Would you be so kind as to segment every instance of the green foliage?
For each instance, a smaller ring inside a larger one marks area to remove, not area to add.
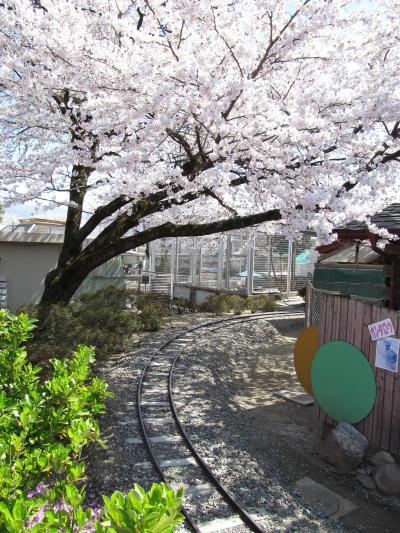
[[[198,310],[197,306],[193,303],[189,301],[182,298],[174,298],[171,302],[171,313],[179,315],[183,314],[192,313]]]
[[[230,295],[228,301],[230,309],[232,310],[235,315],[240,315],[246,308],[247,310],[247,303],[245,298],[241,296],[237,295]]]
[[[260,295],[245,297],[240,295],[225,293],[219,293],[208,298],[208,299],[200,308],[201,310],[219,315],[231,311],[235,314],[241,314],[244,310],[249,310],[253,313],[260,311],[265,312],[276,310],[276,298],[272,295]]]
[[[141,307],[140,319],[140,323],[144,331],[158,331],[162,324],[164,318],[166,314],[165,309],[162,305],[155,303],[149,303],[145,302]]]
[[[147,304],[157,304],[163,308],[165,312],[168,312],[170,305],[170,296],[164,293],[148,292],[139,292],[141,293],[135,291],[133,300],[136,304],[138,310]]]
[[[230,311],[230,295],[225,293],[221,293],[210,296],[199,308],[203,311],[210,312],[217,315],[221,315]]]
[[[104,411],[104,398],[109,395],[106,383],[98,378],[89,379],[89,367],[94,361],[94,349],[80,346],[70,359],[58,360],[53,358],[46,369],[47,379],[40,381],[39,376],[43,369],[27,361],[27,354],[23,344],[29,337],[33,324],[26,315],[11,316],[4,310],[0,310],[0,500],[7,501],[33,489],[40,481],[51,476],[59,477],[68,472],[74,461],[79,460],[83,447],[93,442],[101,443],[98,423],[93,416]]]
[[[170,304],[165,295],[139,294],[135,291],[108,287],[97,292],[82,294],[67,305],[52,305],[44,323],[40,325],[40,332],[35,337],[34,342],[29,345],[29,354],[36,360],[43,358],[48,358],[54,354],[60,357],[70,356],[75,346],[79,344],[95,346],[97,358],[101,359],[112,353],[121,351],[128,347],[131,341],[133,333],[143,331],[156,331],[161,327],[164,317],[170,313]],[[38,314],[38,308],[34,305],[22,310],[35,319]]]
[[[44,323],[40,325],[40,333],[35,336],[34,342],[30,343],[28,349],[30,356],[35,360],[48,358],[55,354],[59,357],[71,356],[74,346],[79,344],[95,346],[97,359],[101,359],[112,353],[124,350],[130,345],[133,333],[145,331],[156,331],[160,329],[166,316],[183,312],[193,312],[189,302],[176,300],[171,301],[167,295],[154,293],[139,293],[135,290],[130,290],[113,287],[108,287],[96,292],[82,294],[67,305],[52,305]],[[29,306],[19,309],[35,320],[38,315],[38,306]]]
[[[74,346],[81,344],[95,346],[97,357],[101,358],[110,353],[122,350],[127,346],[134,332],[142,329],[138,315],[127,308],[127,304],[131,301],[131,294],[127,291],[111,287],[92,293],[84,294],[77,298],[67,306],[57,305],[52,306],[48,316],[42,327],[42,332],[38,339],[39,343],[46,348],[46,357],[55,352],[58,356],[65,356],[70,354]]]
[[[6,504],[0,502],[0,516],[3,520],[3,530],[12,533],[30,532],[39,533],[55,533],[60,531],[66,533],[94,531],[98,533],[173,533],[176,527],[184,518],[181,513],[183,488],[176,492],[169,488],[165,483],[153,484],[150,490],[146,493],[143,488],[136,484],[132,490],[125,496],[117,490],[109,498],[103,496],[104,504],[102,508],[91,508],[84,505],[85,493],[84,487],[78,487],[74,484],[66,482],[58,485],[57,490],[48,491],[46,496],[28,498],[18,497],[12,503]]]
[[[258,295],[254,296],[250,296],[247,298],[246,307],[248,309],[253,313],[258,312],[265,312],[274,311],[277,306],[275,297],[272,295]]]
[[[85,466],[81,459],[82,449],[90,443],[102,444],[95,415],[104,411],[104,400],[108,395],[106,383],[98,378],[90,378],[90,366],[94,361],[94,350],[80,345],[70,359],[51,359],[46,369],[34,366],[27,360],[27,354],[23,345],[30,336],[35,323],[24,314],[13,316],[0,309],[0,531],[15,533],[31,532],[38,533],[66,533],[96,531],[100,533],[145,532],[172,533],[176,525],[182,521],[181,509],[182,489],[176,493],[163,484],[154,484],[148,494],[136,484],[126,497],[117,491],[109,498],[104,497],[104,509],[85,508]]]
[[[138,533],[140,532],[163,533],[172,533],[175,527],[184,519],[180,512],[181,508],[183,489],[179,489],[177,493],[170,489],[165,483],[153,484],[148,494],[137,483],[125,498],[120,492],[115,492],[110,498],[104,497],[105,509],[102,522],[96,526],[96,533],[115,532]]]

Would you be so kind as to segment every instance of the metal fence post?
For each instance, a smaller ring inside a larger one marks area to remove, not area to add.
[[[305,304],[305,310],[306,326],[308,327],[311,325],[312,321],[311,316],[312,310],[313,288],[312,284],[310,280],[308,280],[307,283],[306,287]]]
[[[231,264],[232,248],[232,242],[231,235],[227,236],[226,257],[226,276],[225,285],[227,289],[230,289]]]
[[[217,283],[217,290],[220,290],[222,286],[223,268],[224,245],[224,235],[220,235],[222,236],[219,236],[218,245],[218,262]]]
[[[203,241],[199,240],[200,243],[199,248],[199,268],[198,281],[200,287],[202,283],[202,277],[203,259],[203,253],[202,242]]]
[[[179,271],[178,273],[179,263],[179,239],[177,236],[174,240],[174,282],[178,284],[178,279]]]
[[[246,266],[247,277],[246,280],[246,294],[250,296],[253,292],[254,265],[254,233],[248,239],[248,244]]]
[[[192,244],[190,258],[189,257],[190,264],[190,268],[189,275],[190,283],[193,287],[195,284],[196,262],[196,237],[192,237]]]
[[[291,290],[292,272],[293,254],[293,240],[289,238],[288,243],[288,255],[287,276],[287,298],[289,299],[290,294]]]

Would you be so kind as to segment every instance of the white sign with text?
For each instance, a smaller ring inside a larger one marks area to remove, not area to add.
[[[395,335],[395,333],[392,322],[390,318],[378,322],[368,326],[372,341],[375,341],[379,339],[393,335]]]

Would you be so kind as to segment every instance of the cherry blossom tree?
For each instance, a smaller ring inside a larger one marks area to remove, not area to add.
[[[400,44],[397,32],[400,0],[363,1],[325,0],[0,0],[0,85],[1,193],[7,205],[29,201],[62,203],[67,206],[65,238],[57,267],[47,275],[42,303],[67,302],[89,272],[107,260],[130,249],[162,237],[203,235],[276,221],[293,233],[312,227],[325,236],[334,226],[352,218],[364,219],[400,196],[400,125]]]

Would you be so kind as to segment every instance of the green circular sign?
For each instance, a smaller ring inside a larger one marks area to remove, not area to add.
[[[339,422],[344,421],[351,423],[355,423],[366,417],[373,407],[376,397],[376,383],[373,371],[366,357],[355,346],[343,341],[332,341],[320,347],[313,360],[311,370],[311,379],[313,392],[318,402],[327,415]]]

